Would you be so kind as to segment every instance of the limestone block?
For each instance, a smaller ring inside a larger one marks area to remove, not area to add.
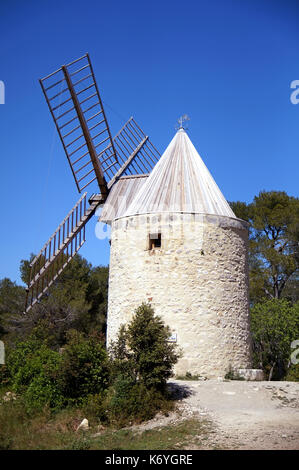
[[[246,380],[249,381],[261,381],[265,380],[263,370],[259,369],[239,369],[238,368],[237,373]]]

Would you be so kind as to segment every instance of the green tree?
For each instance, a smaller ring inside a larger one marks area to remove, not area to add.
[[[285,291],[294,299],[299,300],[298,282],[296,290],[296,281],[298,281],[299,265],[299,199],[292,197],[281,191],[261,191],[251,204],[239,202],[231,203],[231,206],[237,217],[242,218],[250,223],[249,254],[250,284],[250,298],[253,303],[265,297],[280,299]],[[289,288],[293,282],[293,289]]]
[[[9,322],[9,318],[14,315],[15,315],[24,310],[25,300],[25,289],[14,282],[7,278],[3,278],[5,279],[0,280],[0,337],[5,333],[7,333]]]
[[[63,397],[56,380],[62,361],[61,355],[57,352],[50,349],[47,344],[39,339],[39,332],[34,330],[31,336],[24,341],[18,341],[13,349],[9,349],[7,357],[7,362],[8,380],[10,385],[15,392],[23,395],[26,408],[29,411],[39,410],[48,404],[52,409],[62,407],[65,402],[65,398]]]
[[[270,299],[256,304],[251,310],[251,325],[255,366],[262,367],[268,376],[269,380],[273,378],[278,379],[282,379],[290,365],[291,345],[292,341],[299,338],[299,303],[293,305],[285,299]]]
[[[16,334],[27,335],[38,324],[42,323],[45,336],[52,339],[52,346],[62,346],[66,340],[66,334],[69,329],[75,329],[87,333],[95,330],[104,334],[106,323],[108,280],[108,267],[101,266],[93,268],[86,259],[76,254],[64,270],[42,297],[34,306],[27,315],[23,315],[25,299],[18,309],[10,309],[8,327],[11,339]],[[20,267],[21,275],[23,282],[28,282],[30,273],[30,263],[34,257],[33,253],[28,260],[22,260]],[[21,288],[24,293],[25,289]]]
[[[86,298],[90,306],[88,314],[88,326],[89,330],[98,330],[105,334],[106,330],[106,321],[108,298],[108,284],[109,268],[104,266],[97,266],[99,267],[92,268],[90,272],[86,294]]]
[[[20,269],[20,275],[22,280],[24,284],[28,285],[30,278],[31,267],[30,266],[31,262],[34,260],[35,256],[33,253],[31,253],[29,259],[22,259],[20,262],[20,266],[19,271]]]
[[[95,336],[88,337],[81,332],[74,330],[67,331],[67,342],[62,351],[62,362],[58,377],[58,382],[64,396],[76,400],[102,392],[109,385],[109,366],[107,353],[103,342]]]
[[[173,375],[172,368],[182,353],[177,349],[177,345],[168,341],[171,333],[169,327],[164,325],[164,323],[159,316],[155,316],[153,308],[148,304],[144,303],[136,309],[132,320],[127,327],[121,327],[119,334],[118,341],[112,345],[111,352],[113,359],[117,361],[121,372],[127,371],[135,378],[135,382],[143,383],[147,388],[163,389],[166,383],[167,379]]]
[[[67,342],[58,352],[49,347],[49,341],[43,339],[41,328],[37,326],[31,333],[25,341],[18,341],[13,348],[9,348],[7,356],[6,373],[1,375],[4,385],[8,383],[12,389],[23,397],[28,410],[40,409],[47,405],[52,409],[58,409],[70,404],[80,404],[91,395],[96,395],[103,391],[109,384],[109,363],[107,353],[103,343],[97,336],[88,336],[75,330],[69,330],[67,334]]]

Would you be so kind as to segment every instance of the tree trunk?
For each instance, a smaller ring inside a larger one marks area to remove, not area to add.
[[[274,280],[273,288],[274,292],[274,298],[277,299],[279,298],[279,285],[276,274],[273,278]]]
[[[276,364],[276,362],[274,362],[272,366],[269,374],[268,381],[271,381],[273,373],[274,368]]]

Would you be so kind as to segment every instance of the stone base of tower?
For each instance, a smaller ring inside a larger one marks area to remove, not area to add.
[[[135,309],[143,302],[150,302],[155,311],[170,328],[173,334],[172,338],[183,351],[183,355],[175,367],[175,374],[184,375],[188,372],[209,378],[213,377],[224,376],[229,369],[251,369],[251,348],[249,318],[247,249],[248,241],[247,224],[240,220],[222,216],[197,214],[167,213],[169,214],[141,215],[121,218],[113,222],[111,233],[111,248],[107,329],[107,343],[116,338],[120,326],[129,322],[132,318]],[[149,245],[149,236],[156,233],[161,234],[161,246],[153,249]]]

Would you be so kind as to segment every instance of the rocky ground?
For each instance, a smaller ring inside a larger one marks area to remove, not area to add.
[[[295,449],[299,450],[299,383],[293,382],[258,382],[213,380],[199,381],[184,381],[172,380],[169,385],[179,400],[178,410],[167,417],[160,416],[140,426],[135,427],[136,431],[157,428],[167,425],[176,423],[187,418],[204,418],[208,421],[207,432],[203,439],[198,436],[194,436],[188,445],[188,449]]]

